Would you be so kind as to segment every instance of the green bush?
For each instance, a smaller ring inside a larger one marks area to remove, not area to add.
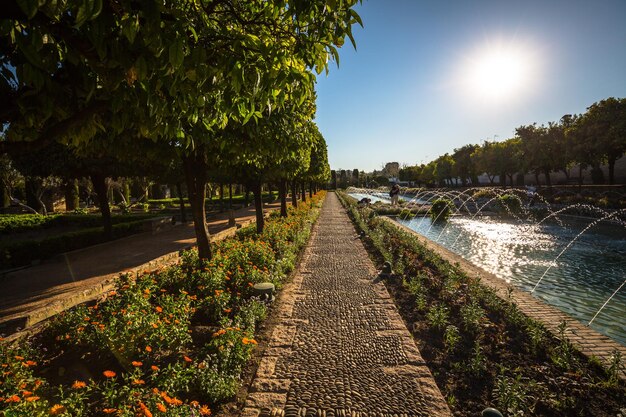
[[[0,245],[0,268],[9,268],[19,266],[26,265],[37,259],[45,259],[57,254],[78,249],[96,244],[101,243],[107,240],[101,227],[93,227],[86,229],[62,234],[37,240],[31,240],[12,243],[11,242]],[[124,222],[113,225],[113,239],[119,238],[143,231],[144,220],[137,220],[139,221]]]
[[[518,196],[511,194],[505,194],[497,198],[499,203],[499,204],[504,211],[508,213],[515,214],[519,214],[522,210],[521,200]]]
[[[452,213],[452,209],[454,208],[454,204],[450,200],[446,199],[436,199],[432,204],[429,214],[432,220],[437,222],[441,221],[445,221],[449,218]]]

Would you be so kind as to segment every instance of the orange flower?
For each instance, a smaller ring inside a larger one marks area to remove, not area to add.
[[[156,407],[157,407],[158,410],[162,412],[166,412],[167,410],[166,406],[165,405],[161,403],[157,403]]]
[[[145,381],[141,379],[137,379],[133,380],[132,384],[135,385],[144,385],[145,383]]]
[[[160,313],[163,311],[162,307],[158,306],[157,307],[156,305],[155,310]]]
[[[226,308],[222,310],[226,313],[231,313],[232,309],[230,308]]]
[[[187,356],[185,356],[183,357],[184,361],[189,363],[192,362],[192,359]]]
[[[63,407],[65,406],[58,404],[56,404],[52,406],[49,413],[52,415],[58,415],[65,412],[66,411],[66,407]]]
[[[37,364],[37,363],[31,360],[27,360],[29,361],[23,362],[23,365],[27,367],[32,366],[36,366]]]
[[[201,415],[203,415],[207,416],[211,415],[211,410],[205,405],[201,407],[200,410],[199,409]]]
[[[40,397],[36,396],[32,396],[24,399],[27,401],[30,402],[36,401],[40,399]]]
[[[19,361],[23,361],[25,358],[21,356],[17,355],[15,355],[14,358]]]
[[[138,361],[133,361],[131,362],[133,366],[138,367],[142,366],[143,364],[142,362]]]
[[[152,371],[158,371],[159,369],[159,367],[155,365],[152,365],[151,368]]]
[[[194,400],[190,402],[190,405],[194,407],[199,407],[199,402],[195,400]]]
[[[154,323],[150,324],[152,325],[152,327],[156,329],[157,327],[158,329],[158,324]]]
[[[152,348],[150,346],[146,346],[145,349],[147,352],[152,352]]]
[[[78,389],[85,388],[87,384],[85,382],[76,380],[73,384],[72,387],[74,389]]]
[[[113,371],[107,370],[103,372],[103,375],[107,378],[112,378],[116,376],[116,373]]]
[[[244,337],[242,340],[243,344],[252,344],[256,345],[258,344],[256,340],[252,339],[251,339]]]
[[[21,401],[20,397],[16,395],[13,395],[5,400],[6,403],[16,403]]]
[[[33,395],[33,392],[25,390],[22,391],[22,396],[24,397],[28,397]]]
[[[118,411],[117,410],[116,408],[107,408],[103,409],[103,411],[105,414],[112,414]]]

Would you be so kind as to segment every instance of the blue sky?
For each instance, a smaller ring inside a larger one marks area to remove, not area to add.
[[[514,136],[515,128],[523,124],[556,122],[566,113],[581,113],[593,103],[609,96],[626,98],[626,0],[565,1],[535,0],[513,1],[469,1],[366,0],[357,9],[364,22],[364,28],[355,28],[356,52],[348,42],[340,51],[340,67],[332,66],[329,75],[318,75],[317,123],[327,142],[331,168],[373,170],[390,161],[411,164],[427,162],[468,143],[481,143],[485,140],[503,140]],[[511,82],[512,72],[518,75]]]

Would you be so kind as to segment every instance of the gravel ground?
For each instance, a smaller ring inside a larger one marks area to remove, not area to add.
[[[375,283],[376,271],[345,212],[334,193],[329,193],[298,273],[292,284],[285,288],[280,307],[281,321],[274,331],[270,344],[263,354],[243,412],[243,417],[267,417],[374,417],[449,416],[450,412],[386,289],[382,283]]]

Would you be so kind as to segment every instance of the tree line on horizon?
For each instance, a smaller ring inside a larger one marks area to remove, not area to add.
[[[524,175],[528,173],[535,175],[535,184],[540,184],[540,176],[543,176],[546,186],[552,186],[551,173],[563,171],[568,181],[576,180],[581,185],[586,171],[590,171],[593,184],[605,184],[604,174],[600,168],[601,164],[608,164],[608,184],[614,184],[614,163],[626,153],[626,98],[618,99],[611,97],[592,104],[583,115],[564,115],[558,122],[550,122],[546,125],[531,124],[519,126],[514,137],[500,142],[486,140],[482,145],[469,144],[440,156],[427,164],[404,166],[400,169],[399,178],[403,181],[410,181],[420,186],[474,186],[479,184],[478,176],[484,173],[488,176],[491,185],[495,185],[495,176],[499,177],[499,186],[524,185]],[[571,173],[571,168],[578,168],[574,177]]]
[[[185,187],[191,207],[200,259],[212,258],[204,204],[209,182],[243,184],[254,193],[259,231],[263,228],[261,184],[273,182],[278,186],[284,216],[288,183],[294,196],[298,186],[327,183],[330,172],[325,141],[314,122],[316,75],[328,70],[332,61],[339,63],[339,51],[346,39],[355,45],[351,26],[363,23],[353,7],[361,0],[262,1],[214,0],[183,2],[100,0],[37,1],[9,0],[0,11],[0,127],[0,158],[5,202],[12,186],[6,181],[20,172],[37,188],[50,178],[58,178],[72,192],[78,178],[89,178],[97,195],[106,234],[112,232],[106,179],[122,177],[147,177]]]

